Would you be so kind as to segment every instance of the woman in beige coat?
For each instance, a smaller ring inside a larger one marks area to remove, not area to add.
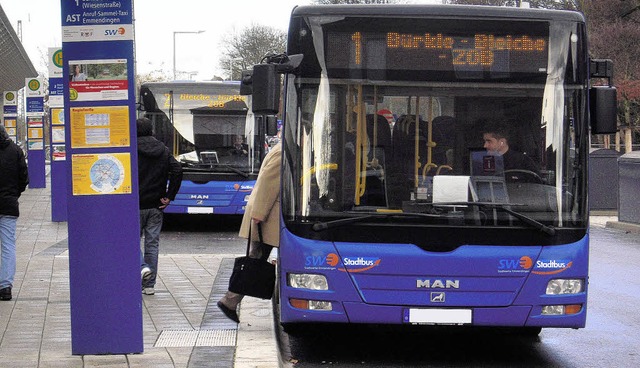
[[[249,229],[251,229],[251,244],[249,254],[250,258],[258,258],[267,259],[273,247],[279,247],[280,223],[280,202],[281,144],[277,143],[266,156],[262,164],[254,187],[246,206],[239,234],[241,238],[249,238]],[[236,322],[240,322],[236,310],[244,295],[229,291],[218,301],[217,305],[226,316]],[[260,243],[258,232],[258,224],[260,224],[262,232],[262,243]]]

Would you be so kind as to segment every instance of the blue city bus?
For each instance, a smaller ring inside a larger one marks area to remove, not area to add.
[[[579,12],[532,9],[434,5],[382,5],[332,6],[296,6],[291,15],[286,54],[268,57],[265,63],[254,66],[252,78],[253,111],[276,112],[279,83],[284,85],[283,161],[281,191],[282,221],[275,300],[281,324],[289,332],[311,323],[491,326],[512,328],[521,333],[537,335],[543,327],[581,328],[586,326],[589,252],[587,174],[590,134],[615,131],[616,91],[611,85],[591,86],[593,77],[610,79],[611,61],[589,59],[585,19]],[[506,129],[501,140],[512,153],[488,150],[485,134],[498,124]],[[534,165],[517,167],[526,161]]]
[[[141,85],[139,100],[139,115],[151,119],[154,127],[154,136],[168,146],[183,168],[183,181],[175,200],[165,209],[165,213],[180,214],[210,214],[243,215],[246,202],[253,188],[265,150],[264,116],[256,116],[249,110],[248,97],[239,95],[240,82],[151,82]],[[239,143],[240,150],[235,148],[234,143]]]

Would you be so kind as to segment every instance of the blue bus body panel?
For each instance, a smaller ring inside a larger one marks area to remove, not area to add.
[[[586,278],[588,273],[588,236],[573,244],[546,246],[508,246],[464,245],[451,252],[441,253],[425,251],[412,244],[379,244],[335,243],[302,239],[282,230],[280,253],[281,274],[280,278],[281,322],[296,322],[403,323],[410,308],[471,309],[473,325],[572,327],[584,327],[586,311],[570,316],[540,316],[542,305],[580,304],[586,305],[587,292],[571,295],[545,295],[548,281],[554,278]],[[319,273],[325,275],[329,284],[329,291],[317,291],[290,288],[286,282],[286,272],[303,273]],[[300,310],[289,306],[289,298],[329,301],[333,302],[333,311]]]
[[[202,184],[187,180],[183,180],[179,191],[175,198],[165,210],[166,213],[187,214],[205,214],[209,213],[214,214],[243,214],[246,203],[245,199],[249,196],[255,184],[255,180],[247,181],[212,181]]]

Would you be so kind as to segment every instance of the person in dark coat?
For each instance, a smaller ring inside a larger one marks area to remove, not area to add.
[[[536,180],[540,180],[539,171],[536,164],[531,157],[510,148],[509,141],[508,127],[505,123],[501,122],[499,123],[487,123],[483,128],[483,134],[484,148],[489,152],[495,153],[503,157],[504,169],[507,181],[527,181],[532,178]]]
[[[25,190],[28,184],[28,171],[24,153],[10,138],[4,127],[0,124],[0,244],[1,248],[0,263],[0,300],[8,301],[12,299],[12,289],[16,268],[16,227],[19,214],[19,204],[18,199]]]
[[[153,295],[157,275],[159,239],[163,221],[163,211],[175,197],[181,185],[182,177],[182,169],[180,164],[165,145],[152,136],[152,122],[146,118],[137,119],[138,169],[139,197],[141,236],[144,236],[144,253],[141,260],[142,292],[147,295]]]

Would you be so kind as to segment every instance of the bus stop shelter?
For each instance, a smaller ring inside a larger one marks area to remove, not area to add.
[[[9,20],[1,6],[0,7],[0,91],[17,91],[25,86],[25,79],[37,77],[38,75],[22,44]]]

